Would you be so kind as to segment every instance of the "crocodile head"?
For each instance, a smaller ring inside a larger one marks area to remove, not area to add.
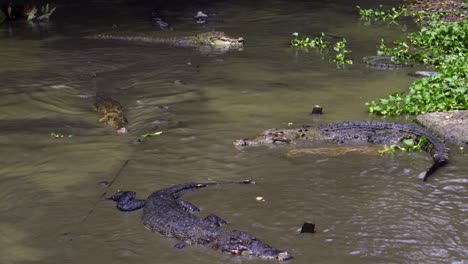
[[[263,145],[274,144],[291,144],[312,139],[317,139],[324,138],[317,129],[309,127],[299,127],[301,128],[282,129],[278,129],[274,128],[266,130],[261,134],[252,138],[240,139],[235,140],[233,143],[236,147],[242,147]]]
[[[208,32],[199,34],[194,37],[194,41],[195,41],[203,45],[222,48],[228,47],[229,48],[239,48],[243,47],[244,41],[245,40],[241,37],[232,37],[228,36],[222,32],[221,32],[211,31],[213,32]]]
[[[234,141],[233,144],[238,147],[253,146],[259,145],[270,144],[289,143],[300,138],[303,133],[301,129],[280,129],[272,128],[274,129],[269,129],[265,131],[261,134],[252,138],[244,139],[239,139]]]
[[[285,261],[293,258],[293,256],[287,252],[276,249],[268,245],[263,243],[252,236],[242,231],[232,230],[230,235],[228,239],[225,243],[221,243],[221,249],[223,252],[235,255],[239,255],[256,257],[264,259],[269,259],[274,260]]]

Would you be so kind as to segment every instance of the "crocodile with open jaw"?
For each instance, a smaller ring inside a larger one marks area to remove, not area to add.
[[[323,141],[336,142],[340,144],[354,144],[371,143],[380,145],[389,144],[397,144],[406,139],[413,139],[417,145],[424,136],[428,141],[422,146],[424,150],[430,153],[433,158],[433,164],[426,172],[424,176],[424,181],[440,167],[447,163],[448,159],[448,150],[445,145],[435,134],[428,130],[418,126],[405,124],[382,122],[352,121],[344,121],[315,127],[306,126],[299,128],[289,129],[268,129],[261,134],[253,138],[247,139],[239,139],[234,141],[234,145],[238,147],[285,143],[290,144],[303,144],[312,142]]]
[[[177,37],[169,38],[163,38],[141,35],[129,35],[107,34],[101,34],[89,37],[93,39],[118,40],[154,43],[170,44],[171,45],[181,47],[210,47],[216,49],[239,49],[243,47],[244,43],[244,39],[241,37],[230,37],[222,32],[212,31],[198,34],[194,36]]]
[[[293,258],[288,252],[279,250],[263,243],[255,237],[242,231],[234,230],[230,230],[220,226],[227,222],[212,214],[202,220],[190,212],[200,211],[197,207],[190,203],[180,199],[183,194],[201,188],[214,185],[234,183],[247,184],[252,184],[255,182],[248,180],[240,182],[187,183],[178,185],[157,191],[151,194],[146,201],[142,200],[137,200],[135,192],[126,191],[117,193],[109,198],[117,203],[117,208],[122,211],[132,211],[143,207],[143,224],[150,230],[159,232],[162,236],[175,238],[183,242],[175,245],[176,248],[180,249],[192,244],[199,244],[209,246],[215,249],[219,249],[223,252],[235,255],[241,255],[257,257],[264,259],[274,259],[282,261]]]

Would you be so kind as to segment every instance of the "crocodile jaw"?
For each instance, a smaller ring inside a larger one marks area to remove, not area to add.
[[[223,37],[217,37],[212,39],[211,40],[212,46],[219,47],[225,47],[238,48],[243,47],[244,40],[242,37],[236,38],[238,39],[233,38]]]

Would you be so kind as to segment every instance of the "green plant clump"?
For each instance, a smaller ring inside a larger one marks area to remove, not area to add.
[[[403,6],[400,6],[396,8],[394,7],[389,10],[384,10],[378,9],[380,10],[370,9],[364,9],[359,6],[357,6],[358,11],[361,19],[367,21],[369,21],[373,19],[377,21],[379,20],[384,21],[393,21],[397,19],[401,16],[405,16],[409,13],[408,12],[407,8]],[[382,5],[379,7],[382,8]]]
[[[458,22],[445,22],[435,21],[431,22],[429,27],[423,27],[419,32],[410,34],[407,41],[400,40],[395,42],[396,47],[388,48],[382,40],[378,53],[392,56],[392,60],[398,63],[418,62],[435,66],[437,70],[437,75],[417,80],[410,85],[409,92],[394,93],[387,98],[374,101],[368,104],[369,112],[383,115],[420,114],[437,111],[462,110],[468,109],[468,20]]]
[[[49,8],[49,4],[46,4],[40,8],[40,13],[38,9],[39,8],[33,7],[27,14],[27,20],[34,21],[32,20],[43,21],[47,21],[49,20],[51,15],[53,14],[57,7]]]
[[[305,36],[301,39],[299,39],[299,32],[295,32],[291,34],[294,37],[291,41],[291,45],[295,47],[308,47],[317,48],[320,50],[326,49],[330,46],[330,42],[323,39],[326,35],[322,32],[320,36],[318,37],[313,38]]]
[[[408,40],[398,40],[394,42],[395,46],[394,48],[388,48],[383,39],[380,43],[378,53],[381,55],[388,55],[393,57],[398,62],[405,62],[409,61],[418,62],[426,64],[438,65],[445,55],[466,55],[468,52],[468,21],[467,20],[460,22],[439,22],[435,21],[431,23],[429,27],[423,27],[419,32],[408,34]]]
[[[352,52],[346,49],[346,39],[344,38],[340,41],[335,44],[334,49],[337,53],[335,58],[333,61],[338,65],[351,64],[353,63],[351,59],[348,58],[346,54],[348,54]]]
[[[66,138],[64,137],[71,138],[73,137],[73,134],[68,134],[66,137],[64,134],[52,132],[50,134],[51,138],[57,139]]]
[[[468,84],[467,80],[468,66],[468,56],[447,55],[437,68],[438,74],[434,76],[420,79],[412,83],[409,88],[409,92],[394,93],[387,98],[376,101],[372,101],[368,106],[370,112],[383,115],[399,115],[404,113],[413,114],[422,114],[431,112],[468,109]]]
[[[299,33],[295,32],[292,34],[293,38],[291,41],[291,45],[294,47],[302,47],[309,48],[307,47],[317,48],[319,51],[324,52],[331,46],[331,42],[324,40],[325,34],[322,32],[320,36],[315,38],[304,36],[303,38],[299,38]],[[352,60],[347,57],[347,54],[351,53],[351,51],[346,49],[346,40],[344,37],[341,41],[337,42],[332,48],[336,51],[336,55],[332,62],[336,63],[338,66],[342,66],[346,64],[352,64]]]
[[[378,152],[381,154],[393,154],[396,150],[407,152],[418,152],[423,150],[425,145],[428,143],[428,139],[426,137],[422,137],[418,140],[417,144],[414,139],[409,139],[403,140],[403,146],[398,145],[394,144],[389,146],[385,144],[385,149]]]
[[[162,131],[158,131],[158,132],[147,133],[143,135],[142,136],[143,139],[146,139],[157,136],[162,134]]]

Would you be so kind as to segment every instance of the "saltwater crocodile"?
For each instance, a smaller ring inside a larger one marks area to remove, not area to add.
[[[262,242],[255,237],[242,231],[227,229],[221,226],[227,222],[212,214],[203,219],[199,218],[190,212],[200,211],[197,207],[190,203],[180,199],[183,194],[201,188],[214,185],[232,183],[251,184],[255,182],[249,180],[240,182],[185,183],[157,191],[151,194],[146,201],[136,199],[136,193],[128,191],[119,192],[109,198],[117,203],[117,209],[124,211],[132,211],[143,207],[143,224],[149,229],[153,231],[159,232],[162,236],[175,238],[183,242],[175,245],[178,250],[192,244],[199,244],[208,246],[214,249],[220,249],[222,252],[235,255],[242,255],[256,257],[264,259],[274,259],[282,261],[293,258],[288,252],[276,249]]]
[[[368,56],[363,58],[364,63],[375,69],[390,70],[398,69],[411,66],[412,65],[406,64],[400,64],[392,61],[392,57],[390,56],[377,55],[375,56]]]
[[[169,38],[164,38],[156,37],[145,35],[131,35],[109,34],[101,34],[92,36],[89,38],[95,39],[118,40],[141,42],[156,43],[169,44],[174,46],[183,47],[208,47],[216,49],[239,49],[243,47],[244,43],[244,39],[241,37],[230,37],[222,32],[212,31],[198,34],[194,36],[177,37]]]
[[[413,139],[417,144],[423,137],[427,139],[426,143],[422,144],[425,151],[429,152],[433,157],[433,164],[426,172],[424,176],[424,181],[440,167],[448,161],[448,150],[445,145],[435,134],[428,130],[418,126],[405,124],[382,122],[352,121],[343,121],[319,126],[317,127],[305,126],[300,128],[286,129],[268,129],[261,134],[253,138],[247,139],[239,139],[234,141],[234,145],[238,147],[285,143],[290,144],[302,144],[319,141],[327,141],[336,142],[340,144],[362,144],[363,142],[381,145],[388,144],[397,144],[406,139]]]
[[[128,129],[126,128],[127,120],[124,115],[122,105],[117,101],[109,97],[105,96],[96,96],[94,106],[95,110],[102,113],[103,117],[99,119],[99,123],[106,123],[112,126],[117,132],[122,134],[128,132]]]

